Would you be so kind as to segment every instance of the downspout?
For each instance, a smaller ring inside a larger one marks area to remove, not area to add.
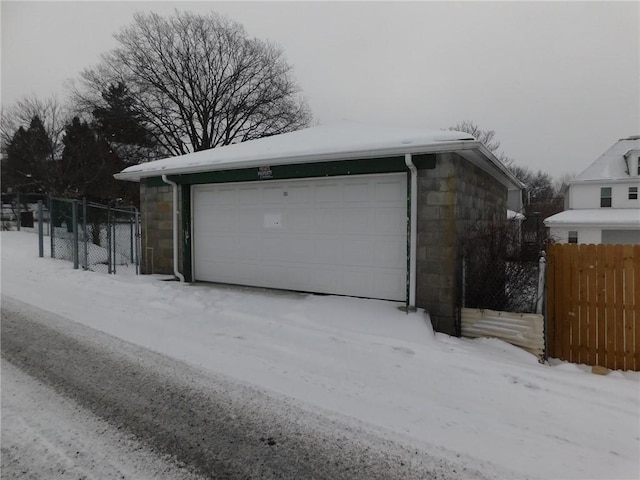
[[[408,310],[415,310],[416,282],[417,248],[417,221],[418,191],[418,172],[412,160],[412,154],[409,153],[405,155],[405,163],[410,172],[411,177],[410,190],[410,226],[409,257],[409,289]]]
[[[167,178],[166,174],[163,174],[161,178],[167,184],[172,186],[173,196],[173,207],[172,211],[173,223],[173,266],[174,274],[181,282],[185,282],[185,278],[178,270],[178,245],[179,247],[178,238],[178,187],[177,183],[172,181]]]

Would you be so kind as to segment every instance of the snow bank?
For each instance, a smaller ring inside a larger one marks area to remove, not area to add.
[[[209,370],[284,394],[328,413],[355,418],[433,454],[465,460],[478,469],[501,478],[640,478],[640,375],[634,372],[591,375],[586,368],[568,364],[540,365],[534,356],[495,339],[455,339],[432,331],[426,313],[403,314],[394,302],[290,293],[208,285],[186,285],[152,276],[107,275],[73,269],[70,263],[37,256],[37,235],[21,232],[2,232],[2,293],[115,336]]]

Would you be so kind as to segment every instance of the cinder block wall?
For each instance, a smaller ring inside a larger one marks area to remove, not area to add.
[[[489,175],[454,153],[438,154],[435,169],[419,170],[418,179],[417,278],[416,305],[429,311],[435,331],[459,336],[460,332],[457,317],[459,267],[461,243],[469,226],[480,219],[487,219],[492,216],[506,215],[507,189]]]
[[[141,274],[173,274],[173,251],[172,190],[171,186],[150,187],[141,182],[140,190],[141,208],[141,241],[142,251]]]

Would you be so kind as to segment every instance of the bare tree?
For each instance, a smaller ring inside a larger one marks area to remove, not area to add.
[[[62,140],[66,123],[70,118],[69,112],[56,96],[41,99],[32,96],[22,98],[10,107],[2,109],[0,127],[0,139],[2,151],[5,152],[13,137],[20,127],[28,127],[35,117],[40,118],[50,142],[50,160],[57,160],[62,153]]]
[[[101,102],[100,93],[119,83],[126,85],[135,103],[134,107],[141,115],[158,144],[172,154],[176,155],[296,130],[309,124],[312,115],[306,103],[299,95],[300,89],[292,77],[291,66],[286,63],[281,49],[270,43],[248,37],[241,25],[217,14],[203,15],[177,12],[167,19],[156,14],[135,13],[133,24],[114,36],[120,46],[103,55],[100,65],[82,72],[82,91],[76,90],[76,99],[90,112]]]
[[[477,140],[481,142],[503,163],[508,166],[512,164],[514,160],[499,150],[501,143],[495,137],[495,130],[482,130],[473,122],[469,120],[464,120],[449,128],[448,130],[464,132],[474,136]]]

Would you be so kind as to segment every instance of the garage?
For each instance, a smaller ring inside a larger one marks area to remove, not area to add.
[[[182,282],[246,285],[266,288],[400,301],[409,312],[418,308],[428,309],[434,330],[452,335],[460,335],[457,312],[460,250],[468,226],[492,218],[503,218],[506,210],[522,210],[522,183],[480,142],[464,132],[431,130],[343,122],[313,127],[130,166],[114,176],[121,180],[140,182],[142,273],[167,274]]]
[[[191,191],[193,273],[195,280],[313,292],[405,301],[407,289],[407,173],[365,175],[194,185]]]

